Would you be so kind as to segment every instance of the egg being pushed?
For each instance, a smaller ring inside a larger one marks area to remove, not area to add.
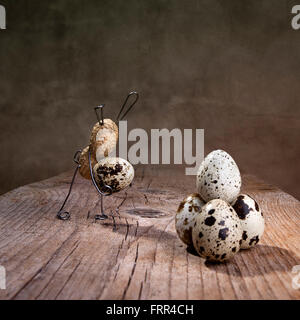
[[[180,204],[177,211],[175,218],[175,227],[178,235],[182,242],[189,246],[192,246],[192,229],[194,224],[195,218],[198,215],[205,203],[201,198],[199,194],[194,193],[187,196]]]
[[[264,230],[265,223],[262,211],[257,203],[253,198],[246,194],[240,194],[234,202],[233,207],[237,214],[240,220],[241,225],[243,230],[241,248],[246,249],[250,248],[256,245],[260,240],[263,234]]]
[[[134,169],[132,165],[126,160],[118,157],[106,157],[101,160],[95,165],[93,169],[96,182],[100,189],[104,188],[106,184],[108,186],[112,189],[112,192],[117,192],[122,190],[130,185],[134,177]]]
[[[230,259],[239,251],[242,234],[242,229],[237,215],[232,207],[228,203],[223,200],[215,199],[207,203],[196,217],[192,233],[192,238],[194,247],[200,256],[209,261],[224,261]]]
[[[240,191],[241,185],[241,177],[239,169],[237,165],[231,156],[226,152],[222,150],[215,150],[208,154],[203,161],[199,167],[197,174],[197,178],[196,183],[198,191],[202,198],[207,202],[214,199],[221,199],[227,201],[228,203],[232,203],[238,195]]]

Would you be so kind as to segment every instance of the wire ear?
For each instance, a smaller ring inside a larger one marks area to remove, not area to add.
[[[123,120],[124,118],[136,103],[137,102],[139,98],[139,94],[135,91],[131,91],[127,96],[123,104],[117,117],[116,122],[120,121],[118,120]],[[128,108],[122,116],[121,115],[121,114],[127,103],[130,96],[136,96],[134,101],[133,102]]]

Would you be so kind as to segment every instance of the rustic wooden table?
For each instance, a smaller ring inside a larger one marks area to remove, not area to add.
[[[241,251],[230,261],[224,264],[208,264],[197,255],[187,252],[186,247],[177,238],[174,226],[174,215],[180,202],[186,195],[195,191],[195,177],[185,176],[183,170],[163,169],[156,167],[137,167],[133,187],[105,199],[105,208],[111,216],[108,221],[94,221],[94,215],[100,213],[99,197],[90,181],[78,177],[68,204],[72,215],[70,221],[61,221],[56,218],[56,214],[68,190],[72,172],[65,173],[47,180],[18,188],[0,197],[0,264],[6,268],[7,278],[7,290],[0,290],[0,299],[300,299],[300,290],[292,288],[292,279],[298,275],[292,273],[293,266],[300,265],[300,202],[291,196],[248,175],[243,175],[243,191],[256,198],[261,205],[266,221],[266,227],[262,242],[253,249]]]

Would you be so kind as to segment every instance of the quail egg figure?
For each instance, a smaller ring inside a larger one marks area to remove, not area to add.
[[[241,249],[247,249],[252,247],[256,245],[260,240],[263,234],[264,230],[265,223],[262,211],[257,203],[253,198],[246,194],[240,194],[237,198],[232,205],[240,220],[240,223],[243,231],[242,238]]]
[[[205,205],[202,208],[201,212],[196,216],[194,226],[193,225],[192,238],[194,247],[200,256],[209,261],[218,261],[222,262],[231,258],[239,251],[241,242],[242,230],[238,217],[233,208],[226,201],[219,199],[215,199],[210,201]]]
[[[118,127],[115,122],[110,119],[104,119],[102,124],[98,122],[93,127],[90,139],[90,146],[93,157],[98,161],[105,157],[112,155],[115,150],[117,144],[118,138]]]
[[[227,201],[228,203],[232,203],[240,192],[241,184],[241,177],[239,169],[236,163],[232,157],[226,152],[222,150],[215,150],[208,154],[203,161],[199,167],[197,174],[197,178],[196,183],[198,191],[202,198],[207,202],[214,199],[221,199]]]
[[[93,169],[96,182],[100,189],[105,189],[105,185],[109,186],[113,192],[117,192],[122,190],[130,185],[134,177],[134,169],[132,165],[126,160],[118,157],[106,157],[101,160],[95,165]]]
[[[83,178],[84,177],[86,179],[91,179],[89,163],[89,151],[90,147],[88,146],[82,150],[79,159],[80,168],[79,166],[79,172]],[[96,159],[91,154],[91,164],[93,168],[96,163],[97,163]]]
[[[187,196],[180,204],[177,210],[175,218],[175,227],[178,235],[182,242],[189,246],[192,246],[192,229],[195,221],[195,217],[198,215],[205,203],[201,198],[199,194],[194,193]]]

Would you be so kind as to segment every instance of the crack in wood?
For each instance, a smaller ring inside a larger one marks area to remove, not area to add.
[[[115,233],[117,229],[115,219],[113,215],[111,215],[111,216],[113,220],[113,230]]]
[[[146,194],[144,194],[145,200],[145,204],[149,204],[149,202],[148,198]]]
[[[78,247],[80,243],[79,241],[80,240],[76,241],[74,247],[63,260],[62,262],[56,270],[52,275],[50,279],[47,283],[46,285],[40,292],[36,297],[37,300],[49,285],[54,278],[57,273],[68,259],[74,252]],[[45,268],[46,270],[46,267]]]
[[[128,236],[129,230],[129,226],[130,228],[127,218],[125,218],[126,224],[126,229],[125,240],[126,242]]]
[[[136,227],[134,236],[136,237],[137,236],[137,232],[139,225],[138,219],[136,222]]]
[[[70,275],[68,277],[64,284],[56,295],[54,299],[55,300],[56,300],[62,291],[63,291],[67,284],[75,273],[79,266],[80,266],[82,259],[82,257],[78,263],[77,263],[75,267],[72,271]]]
[[[130,276],[128,280],[128,282],[125,288],[122,296],[122,300],[124,300],[127,292],[131,283],[136,267],[137,263],[139,250],[138,251],[139,247],[139,244],[137,244],[136,249],[136,254],[135,258],[131,272]]]
[[[141,300],[141,298],[143,287],[143,282],[141,282],[140,287],[140,288],[138,296],[138,300]]]
[[[59,247],[48,260],[30,279],[10,298],[13,300],[26,288],[28,284],[32,282],[42,271],[46,269],[50,262],[50,261],[54,259],[68,241],[76,234],[77,230],[76,228],[62,243]],[[77,245],[74,249],[68,256],[79,246]]]
[[[160,234],[156,242],[156,246],[153,260],[153,264],[157,263],[156,262],[156,260],[157,248],[158,244],[160,241],[162,237],[165,232],[165,231],[169,225],[174,219],[173,217],[172,219],[170,219],[168,223],[166,225],[163,230],[161,230]]]
[[[128,195],[126,191],[125,192],[125,196],[118,206],[117,207],[116,209],[118,212],[121,207],[121,205],[122,207],[125,202],[127,198],[127,194]]]
[[[157,209],[153,209],[148,207],[144,208],[138,207],[137,208],[125,210],[127,211],[125,212],[131,215],[138,216],[144,218],[158,218],[165,217],[167,214],[162,211]]]

